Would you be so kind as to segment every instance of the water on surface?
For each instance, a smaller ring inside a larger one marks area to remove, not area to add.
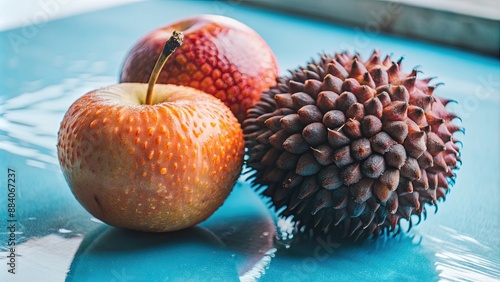
[[[431,236],[427,236],[426,244],[428,247],[436,249],[436,258],[435,267],[439,274],[439,281],[494,281],[500,278],[500,270],[498,266],[500,262],[495,256],[495,250],[490,246],[485,245],[475,239],[465,235],[445,226],[439,226],[438,230],[439,238]]]
[[[5,99],[0,106],[0,132],[2,139],[0,145],[0,149],[25,158],[26,165],[44,168],[58,166],[56,142],[60,123],[66,111],[73,102],[91,89],[96,89],[108,84],[113,83],[114,78],[112,77],[82,75],[78,77],[65,79],[61,84],[47,86],[35,91],[23,93],[19,95]]]
[[[128,48],[141,36],[156,26],[196,13],[213,13],[213,3],[197,2],[197,5],[175,2],[176,12],[164,1],[153,1],[93,13],[48,23],[16,53],[7,47],[1,58],[0,111],[0,169],[14,168],[19,175],[17,202],[19,269],[18,281],[63,281],[70,272],[72,280],[78,280],[79,274],[97,275],[108,280],[152,275],[162,281],[154,269],[168,269],[162,274],[183,273],[184,277],[169,277],[177,280],[203,272],[205,278],[220,275],[228,280],[260,281],[350,281],[354,280],[413,281],[500,281],[499,171],[500,117],[500,63],[496,60],[425,44],[381,35],[370,37],[371,43],[382,50],[406,55],[405,66],[422,65],[421,69],[430,76],[437,75],[447,84],[437,90],[437,94],[458,100],[460,104],[453,106],[461,115],[468,134],[463,136],[463,165],[458,174],[457,183],[444,203],[440,203],[438,214],[429,213],[428,219],[407,234],[360,244],[341,244],[325,241],[302,246],[293,245],[293,224],[290,219],[277,218],[242,177],[223,207],[205,222],[194,229],[174,234],[143,234],[111,228],[86,212],[73,197],[59,169],[56,148],[57,130],[67,108],[79,97],[90,90],[116,83],[120,66]],[[235,6],[226,15],[241,19],[256,29],[266,40],[277,55],[283,70],[295,67],[326,47],[334,50],[343,43],[355,43],[355,31],[334,25]],[[6,232],[1,232],[0,264],[4,265],[6,250]],[[124,18],[143,18],[144,13],[150,15],[148,21],[123,21]],[[372,46],[358,49],[365,57],[371,52]],[[0,32],[0,38],[4,40],[11,31],[20,34],[21,30]],[[309,34],[309,41],[297,40],[297,34]],[[89,34],[89,38],[82,38],[81,34]]]

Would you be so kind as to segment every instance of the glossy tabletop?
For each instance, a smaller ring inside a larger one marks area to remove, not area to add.
[[[240,5],[238,1],[149,1],[125,5],[0,32],[0,228],[0,281],[173,281],[438,281],[498,281],[500,277],[500,149],[500,62],[496,59],[454,49],[378,33],[376,29],[349,27]],[[87,213],[73,197],[60,171],[56,153],[56,135],[64,113],[73,101],[90,90],[116,83],[124,57],[135,42],[151,30],[189,16],[207,13],[225,15],[246,23],[264,38],[275,53],[283,73],[304,63],[321,52],[358,51],[365,59],[376,48],[397,58],[404,55],[403,68],[407,71],[418,65],[426,76],[438,76],[443,85],[434,94],[459,101],[450,107],[462,117],[466,134],[456,134],[463,141],[462,164],[456,183],[435,215],[431,206],[427,219],[407,233],[356,244],[321,241],[305,244],[290,244],[287,237],[290,221],[276,216],[265,200],[252,190],[248,181],[242,176],[223,206],[207,220],[194,228],[172,233],[152,234],[117,229],[104,224]],[[10,172],[16,177],[15,214],[10,218],[7,184]],[[9,273],[9,238],[13,236],[8,227],[15,222],[15,274]]]

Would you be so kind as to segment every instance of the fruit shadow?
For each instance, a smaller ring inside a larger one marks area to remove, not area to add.
[[[225,281],[239,281],[239,277],[246,272],[263,257],[262,251],[272,248],[275,227],[272,220],[256,216],[242,217],[213,221],[205,226],[197,226],[176,232],[162,233],[149,233],[116,228],[104,225],[90,232],[84,239],[74,257],[67,275],[67,281],[110,280],[130,279],[137,280],[143,279],[150,281],[202,280],[221,279]],[[267,236],[258,236],[266,233]]]
[[[384,235],[375,240],[367,240],[362,242],[342,241],[336,241],[329,238],[318,238],[311,240],[296,242],[285,248],[279,248],[271,265],[262,281],[306,281],[311,276],[317,281],[331,281],[332,277],[337,281],[363,281],[367,280],[374,281],[380,280],[385,281],[428,281],[431,276],[434,280],[438,275],[434,265],[435,261],[435,254],[421,245],[422,238],[418,235],[402,233],[396,236]]]

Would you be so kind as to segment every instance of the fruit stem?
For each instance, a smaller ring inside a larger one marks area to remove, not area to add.
[[[145,105],[152,105],[152,96],[154,86],[159,76],[161,70],[168,59],[171,55],[178,47],[182,45],[184,36],[182,32],[173,31],[172,36],[167,40],[161,53],[156,62],[148,82],[148,86],[147,91]]]

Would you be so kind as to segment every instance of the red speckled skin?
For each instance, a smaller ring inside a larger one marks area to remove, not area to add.
[[[62,171],[75,197],[92,215],[111,225],[131,229],[158,232],[177,230],[193,226],[210,216],[226,199],[240,174],[243,161],[244,147],[241,127],[227,106],[212,96],[192,88],[173,85],[156,85],[154,90],[153,105],[144,105],[147,84],[124,83],[89,92],[76,101],[68,110],[62,122],[58,136],[58,155]]]
[[[174,30],[184,32],[184,44],[176,50],[164,67],[158,79],[158,83],[183,85],[193,87],[215,96],[223,101],[232,111],[240,122],[244,119],[247,108],[255,104],[260,98],[260,94],[271,86],[275,85],[275,80],[279,73],[277,61],[269,47],[257,33],[247,26],[233,19],[221,16],[209,15],[203,15],[175,23],[169,26],[155,30],[139,41],[131,50],[123,66],[120,79],[121,82],[148,82],[150,74],[166,40],[170,37]]]

